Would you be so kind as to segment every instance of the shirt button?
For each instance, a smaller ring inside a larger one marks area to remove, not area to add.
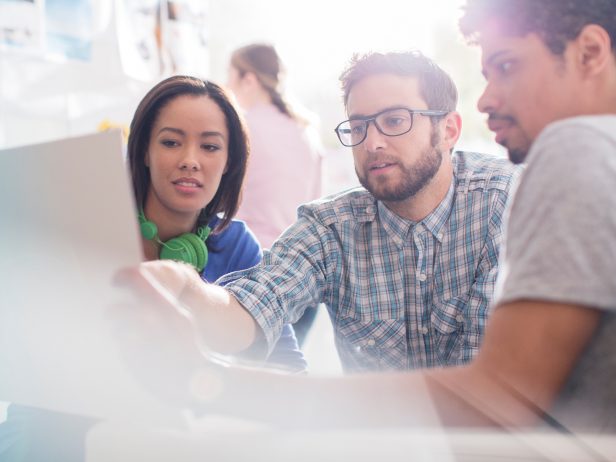
[[[443,234],[442,233],[438,233],[437,235],[437,239],[440,240],[444,239],[443,238]]]
[[[464,322],[464,316],[460,314],[456,316],[456,320],[459,324],[460,323]]]
[[[427,327],[424,326],[420,328],[420,330],[421,334],[425,335],[429,334],[427,333],[429,332]]]
[[[368,346],[374,346],[376,344],[375,340],[371,338],[371,339],[368,340],[367,343]]]
[[[418,276],[419,281],[423,282],[426,281],[427,277],[426,274],[422,273]]]

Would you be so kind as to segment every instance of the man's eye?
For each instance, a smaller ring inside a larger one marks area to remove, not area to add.
[[[385,126],[390,127],[397,127],[404,124],[405,120],[404,118],[400,117],[396,117],[390,116],[392,117],[387,117],[385,120]]]
[[[507,74],[511,72],[513,66],[513,62],[511,61],[504,61],[502,62],[497,64],[497,68],[501,74]]]
[[[361,123],[363,124],[357,124],[352,126],[351,129],[351,133],[354,135],[360,135],[364,133],[365,129],[365,124]]]

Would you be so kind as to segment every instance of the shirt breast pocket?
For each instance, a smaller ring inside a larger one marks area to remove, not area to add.
[[[364,306],[360,304],[355,304],[340,310],[336,319],[336,340],[342,355],[345,360],[345,369],[355,371],[383,370],[405,369],[407,362],[406,325],[404,315],[388,309]]]
[[[467,317],[467,306],[469,301],[469,297],[466,293],[465,295],[436,300],[431,311],[431,322],[433,330],[433,353],[437,364],[444,366],[461,365],[469,361],[478,352],[478,346],[470,345],[466,340],[469,323]]]

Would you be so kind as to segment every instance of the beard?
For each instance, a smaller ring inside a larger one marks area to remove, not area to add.
[[[436,147],[440,141],[440,137],[437,132],[433,129],[431,136],[431,140],[430,147],[421,152],[420,158],[413,166],[407,167],[398,164],[402,171],[402,178],[395,184],[388,186],[386,185],[387,179],[378,177],[369,182],[366,176],[361,175],[356,171],[360,184],[373,195],[376,199],[386,202],[395,202],[407,200],[415,195],[431,182],[438,171],[441,165],[443,157],[443,152]]]
[[[510,161],[514,164],[522,164],[525,160],[528,153],[528,151],[524,149],[517,149],[513,148],[511,149],[507,149],[508,157]]]

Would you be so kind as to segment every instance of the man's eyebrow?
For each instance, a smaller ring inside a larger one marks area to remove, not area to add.
[[[492,66],[496,60],[497,60],[503,56],[503,55],[507,55],[510,51],[509,49],[505,49],[503,50],[499,50],[491,54],[485,61],[482,67],[481,74],[487,79],[488,75],[487,71],[487,67]]]
[[[512,51],[508,49],[503,49],[505,50],[499,50],[493,53],[486,59],[485,64],[486,65],[493,65],[494,61],[498,59],[504,55],[506,55]]]
[[[375,113],[367,115],[361,114],[351,114],[348,116],[350,121],[351,120],[359,120],[372,118],[378,114],[382,113],[386,111],[400,109],[408,109],[406,106],[397,104],[398,105],[394,105],[387,107],[383,108]]]

